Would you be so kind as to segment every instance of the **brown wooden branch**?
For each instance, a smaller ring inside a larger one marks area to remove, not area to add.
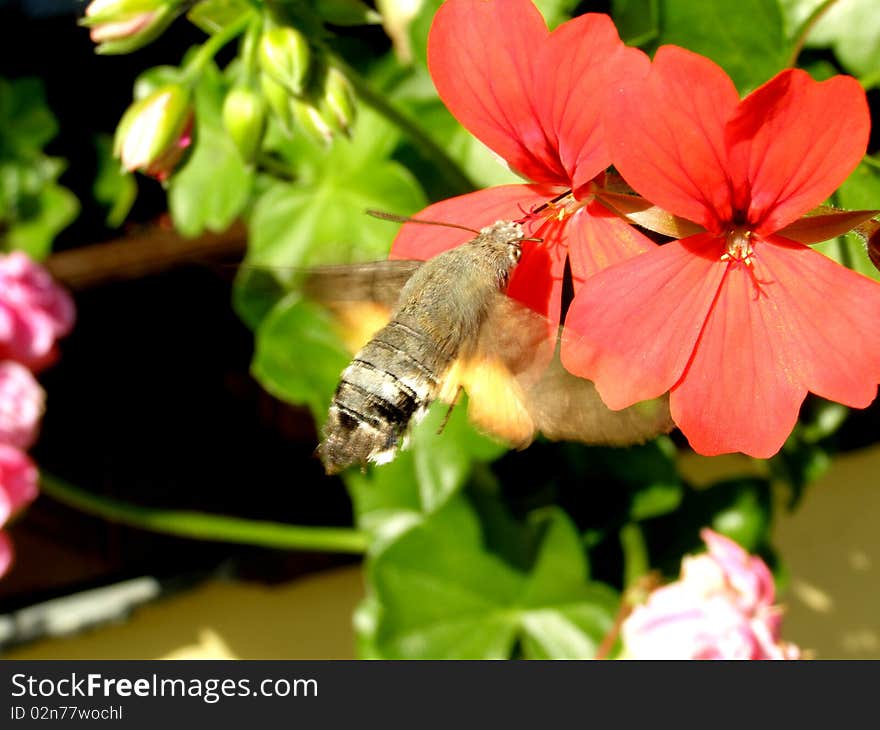
[[[186,238],[171,230],[153,226],[111,241],[56,253],[47,258],[45,265],[56,279],[71,289],[82,289],[110,282],[134,279],[191,263],[213,261],[244,254],[246,246],[246,230],[243,224],[237,223],[221,234],[208,233],[195,238]]]

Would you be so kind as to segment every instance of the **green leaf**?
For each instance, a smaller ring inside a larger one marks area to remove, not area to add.
[[[291,294],[277,304],[257,330],[252,372],[266,390],[275,396],[289,402],[308,405],[318,423],[324,420],[329,402],[338,381],[339,374],[350,359],[335,333],[332,317],[318,305],[301,299],[295,294]]]
[[[43,83],[39,79],[25,78],[12,81],[0,79],[0,149],[6,148],[6,154],[20,157],[39,152],[58,133],[58,123],[46,103]]]
[[[423,0],[418,13],[409,25],[408,30],[411,48],[413,52],[414,59],[423,67],[427,67],[427,43],[428,35],[433,19],[443,0]]]
[[[354,26],[376,24],[381,22],[381,15],[361,0],[316,0],[316,11],[326,22],[340,26]]]
[[[192,23],[208,34],[214,34],[238,20],[244,15],[252,11],[252,5],[245,0],[203,0],[198,3],[188,12],[187,17]]]
[[[535,5],[541,12],[551,29],[570,18],[572,12],[578,4],[578,0],[535,0]]]
[[[711,517],[706,523],[715,530],[730,537],[752,553],[767,541],[771,519],[770,489],[767,481],[748,478],[721,481],[701,493],[703,506]]]
[[[620,529],[619,538],[624,557],[624,586],[628,588],[636,584],[638,580],[650,571],[650,558],[643,531],[637,523],[628,523]]]
[[[237,270],[232,292],[233,306],[236,313],[251,330],[256,330],[265,318],[280,300],[289,293],[290,288],[282,279],[286,280],[282,272],[250,266],[242,266]]]
[[[353,501],[358,527],[370,532],[373,537],[371,551],[376,552],[403,532],[430,519],[431,529],[447,530],[457,535],[463,543],[480,544],[480,527],[477,517],[464,500],[453,496],[432,512],[426,510],[416,475],[412,451],[402,451],[393,461],[380,467],[369,467],[365,474],[356,470],[349,470],[344,477]]]
[[[673,511],[679,507],[683,497],[683,486],[680,482],[662,481],[658,480],[639,488],[633,493],[630,508],[630,518],[636,521],[648,519]]]
[[[586,566],[582,545],[570,520],[559,510],[548,515],[545,535],[533,569],[528,575],[515,570],[474,542],[461,540],[455,532],[432,525],[434,517],[404,533],[372,559],[369,568],[376,618],[374,646],[382,658],[428,658],[471,659],[510,658],[519,643],[526,658],[589,658],[612,625],[617,602],[616,594],[604,585],[586,582]]]
[[[659,43],[679,45],[707,56],[725,69],[741,92],[751,91],[786,66],[788,50],[783,28],[783,18],[777,0],[739,0],[735,2],[694,2],[690,0],[660,0],[660,15],[662,23]]]
[[[352,619],[355,631],[357,656],[361,659],[381,659],[381,654],[376,644],[376,635],[378,627],[381,607],[377,601],[371,597],[367,597],[357,606]]]
[[[133,174],[124,172],[112,153],[112,140],[109,135],[100,135],[95,138],[98,171],[92,189],[95,199],[104,206],[109,209],[106,218],[106,222],[109,227],[115,228],[122,225],[137,197],[138,188]]]
[[[460,543],[451,535],[439,534],[422,525],[409,530],[379,554],[369,567],[371,583],[382,608],[376,643],[384,658],[481,659],[510,657],[517,633],[517,623],[510,611],[523,585],[522,577],[494,556]]]
[[[207,230],[218,232],[225,231],[241,213],[249,200],[253,181],[253,172],[241,157],[235,145],[222,126],[221,111],[224,90],[218,76],[205,73],[196,89],[196,139],[192,154],[181,170],[172,176],[169,186],[169,208],[175,227],[184,236],[196,236]]]
[[[542,513],[544,533],[539,551],[520,600],[521,605],[529,607],[567,600],[573,592],[580,590],[588,576],[588,566],[587,559],[579,533],[564,511],[558,508],[550,508]]]
[[[505,447],[475,432],[468,422],[464,403],[457,406],[442,433],[436,433],[446,414],[449,406],[438,402],[433,405],[421,422],[411,427],[409,446],[401,450],[393,461],[387,464],[369,468],[365,474],[353,469],[346,473],[345,479],[351,493],[359,526],[375,533],[394,534],[419,522],[426,516],[444,508],[469,478],[475,461],[490,461],[504,452]],[[475,522],[464,521],[455,530],[460,533],[471,533],[478,528]]]
[[[405,167],[386,158],[397,139],[394,129],[376,115],[366,111],[358,117],[353,140],[339,139],[328,152],[321,150],[300,139],[281,148],[279,152],[289,158],[297,173],[297,183],[277,182],[269,185],[265,193],[256,202],[251,220],[251,237],[247,260],[249,264],[287,268],[311,266],[315,264],[385,258],[396,231],[389,223],[366,215],[366,209],[379,209],[401,214],[414,213],[426,204],[419,185]]]
[[[435,510],[464,485],[469,475],[474,460],[491,461],[507,451],[505,446],[479,433],[470,425],[467,415],[467,399],[462,395],[460,402],[452,411],[441,434],[437,433],[449,411],[449,406],[439,402],[413,431],[412,438],[415,471],[420,490],[422,507],[427,512]]]
[[[612,0],[612,15],[621,37],[626,44],[636,46],[643,45],[657,37],[659,30],[659,13],[658,0]]]
[[[43,260],[50,252],[54,238],[77,217],[80,209],[79,201],[73,193],[64,187],[54,184],[47,184],[37,196],[37,208],[25,219],[17,221],[6,233],[7,244],[12,248],[23,250],[36,260]]]
[[[602,640],[612,627],[618,601],[615,592],[603,584],[586,582],[588,570],[585,552],[580,536],[568,516],[559,509],[549,511],[546,532],[534,566],[527,580],[519,604],[528,610],[521,612],[522,644],[524,656],[531,659],[575,659],[592,658]]]
[[[845,69],[855,75],[866,75],[875,73],[880,66],[880,14],[875,0],[848,0],[834,3],[819,19],[810,31],[806,43],[807,47],[818,48],[831,47]],[[780,0],[792,34],[798,31],[804,22],[824,0]]]

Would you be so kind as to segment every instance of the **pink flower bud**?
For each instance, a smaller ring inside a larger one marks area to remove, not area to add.
[[[45,400],[44,392],[29,370],[23,366],[12,361],[2,361],[0,365],[0,442],[23,449],[29,448],[35,441],[40,420],[44,410]]]
[[[747,553],[736,543],[706,528],[701,534],[709,549],[708,553],[683,558],[680,580],[652,592],[645,604],[638,606],[623,624],[622,633],[627,657],[635,659],[795,659],[800,656],[797,647],[780,641],[781,611],[774,605],[774,588],[770,571],[762,560]]]
[[[85,17],[79,23],[90,28],[90,37],[98,45],[97,52],[103,54],[116,54],[127,53],[139,49],[153,40],[164,31],[182,10],[182,4],[176,0],[92,0],[85,10]]]
[[[67,334],[73,326],[75,311],[73,302],[69,295],[55,283],[48,272],[22,252],[13,252],[0,257],[0,360],[15,360],[33,369],[44,367],[54,361],[56,340]]]
[[[4,444],[0,444],[0,526],[6,524],[10,518],[34,500],[38,493],[38,473],[34,464],[24,452],[14,447]]]
[[[0,577],[4,576],[10,568],[14,558],[14,554],[12,542],[7,533],[0,531]]]
[[[155,90],[147,96],[134,102],[124,114],[117,128],[114,144],[114,154],[121,160],[123,168],[129,171],[137,170],[160,180],[167,179],[191,142],[193,114],[190,92],[182,86],[175,84],[168,84]]]

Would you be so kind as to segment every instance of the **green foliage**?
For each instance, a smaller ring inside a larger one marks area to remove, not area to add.
[[[195,236],[207,230],[218,232],[225,231],[241,213],[249,201],[254,172],[242,158],[235,144],[223,127],[222,106],[225,90],[220,74],[210,72],[203,75],[195,91],[195,99],[197,124],[194,148],[184,167],[172,178],[169,189],[169,208],[176,228],[185,236]]]
[[[32,258],[41,259],[49,254],[54,237],[75,219],[79,212],[79,200],[68,190],[56,182],[66,167],[62,160],[43,154],[43,148],[57,135],[58,123],[46,105],[42,84],[34,79],[7,80],[0,78],[0,242],[3,248],[25,250]]]
[[[133,174],[124,172],[120,167],[119,162],[112,156],[112,141],[107,135],[102,135],[95,138],[98,171],[92,188],[95,199],[101,204],[108,209],[106,220],[108,226],[116,228],[122,225],[137,197],[138,188]]]
[[[266,390],[282,400],[309,406],[317,421],[322,419],[341,371],[347,361],[347,355],[335,335],[330,317],[320,306],[302,300],[295,294],[291,294],[276,305],[268,315],[257,332],[252,372]]]
[[[788,45],[784,34],[783,19],[777,0],[740,0],[736,2],[693,2],[689,0],[660,0],[660,16],[662,20],[658,43],[679,45],[707,56],[723,67],[731,77],[741,92],[746,92],[766,81],[785,66],[788,53]]]
[[[611,0],[612,15],[621,37],[627,45],[640,46],[646,45],[655,39],[659,33],[659,10],[660,0]]]
[[[452,519],[441,513],[407,530],[371,558],[368,570],[374,592],[369,603],[374,622],[364,622],[361,640],[383,658],[457,658],[484,659],[520,656],[527,658],[591,658],[612,625],[617,602],[614,592],[602,584],[588,582],[586,559],[575,528],[563,512],[555,511],[545,517],[543,539],[535,562],[527,572],[516,571],[483,547],[478,531],[456,529],[463,516]],[[468,509],[451,503],[446,509]]]
[[[807,46],[813,48],[832,48],[843,68],[853,75],[876,75],[880,65],[880,15],[875,0],[848,0],[834,3],[820,16],[807,37]],[[779,0],[793,30],[798,27],[822,4],[822,0]]]

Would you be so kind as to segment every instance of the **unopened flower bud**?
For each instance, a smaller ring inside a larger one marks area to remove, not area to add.
[[[264,133],[266,118],[266,102],[261,95],[252,89],[243,86],[232,89],[225,98],[223,108],[223,120],[225,128],[236,145],[243,159],[249,162],[252,161],[258,149]]]
[[[350,83],[346,76],[336,68],[330,67],[327,73],[324,85],[323,103],[330,114],[331,121],[338,130],[347,135],[349,134],[356,115],[355,95]]]
[[[296,29],[283,25],[266,31],[261,38],[259,49],[259,60],[262,70],[273,79],[295,95],[302,95],[306,85],[310,61],[310,51],[307,38]]]
[[[267,102],[270,109],[279,122],[283,131],[289,136],[292,132],[293,122],[292,114],[290,106],[290,95],[286,88],[271,77],[265,73],[260,74],[260,86],[264,97]]]
[[[333,141],[334,130],[320,109],[312,104],[294,97],[290,101],[290,108],[299,127],[310,137],[320,145],[329,145]]]
[[[409,27],[422,8],[425,0],[376,0],[376,6],[382,18],[382,23],[388,36],[392,41],[396,55],[402,63],[409,64],[412,60],[412,50],[409,35]]]
[[[90,38],[99,45],[96,50],[101,54],[117,54],[128,53],[143,47],[161,34],[177,16],[181,10],[181,3],[176,0],[92,0],[85,10],[85,16],[79,23],[90,28]]]
[[[118,126],[114,143],[114,155],[120,159],[125,170],[130,171],[138,170],[160,180],[167,179],[191,142],[193,112],[189,92],[181,86],[169,83],[146,97],[133,103],[124,114]]]

